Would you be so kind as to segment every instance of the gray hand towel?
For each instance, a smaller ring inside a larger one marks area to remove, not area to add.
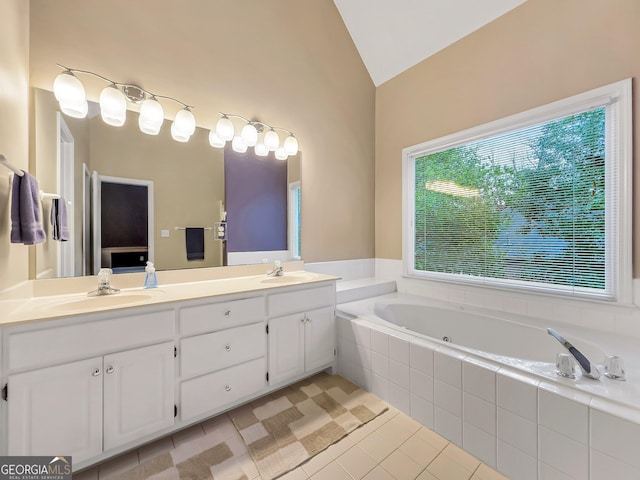
[[[37,179],[25,171],[23,178],[15,174],[13,178],[12,191],[11,218],[11,233],[10,237],[11,243],[22,243],[26,245],[31,245],[44,242],[46,238],[42,225],[40,210],[39,187]]]
[[[51,212],[52,237],[54,240],[65,241],[69,240],[67,213],[66,202],[64,198],[52,199]]]
[[[187,260],[189,261],[196,260],[204,260],[204,228],[189,227],[185,228]]]

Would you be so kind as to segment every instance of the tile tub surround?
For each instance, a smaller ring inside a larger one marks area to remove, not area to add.
[[[521,372],[513,368],[455,348],[442,342],[429,340],[361,318],[346,318],[338,314],[338,371],[344,377],[370,391],[512,479],[598,479],[637,480],[640,476],[640,410],[585,392],[577,391],[567,379],[561,381]]]

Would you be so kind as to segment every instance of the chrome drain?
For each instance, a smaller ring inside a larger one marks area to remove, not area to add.
[[[452,341],[452,339],[448,336],[444,336],[443,338],[442,336],[442,340],[445,342],[447,342],[451,343]]]

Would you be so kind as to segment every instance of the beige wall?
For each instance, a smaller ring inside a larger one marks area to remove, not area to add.
[[[28,171],[29,146],[28,142],[29,70],[29,3],[22,0],[0,0],[0,10],[3,19],[0,31],[0,153],[4,154],[14,166]],[[10,244],[10,204],[9,171],[0,166],[0,291],[22,281],[27,280],[29,271],[28,254],[29,247],[19,244]]]
[[[137,0],[133,10],[129,0],[92,1],[80,0],[31,0],[31,85],[48,89],[59,70],[54,63],[97,72],[119,81],[137,83],[152,91],[176,97],[197,107],[194,112],[200,126],[211,129],[217,120],[219,111],[231,112],[293,130],[298,137],[302,154],[302,253],[305,261],[323,261],[372,257],[374,252],[374,122],[375,88],[332,1],[279,0],[267,2],[248,0],[175,1]],[[96,99],[105,83],[82,76],[90,98]],[[166,113],[177,111],[178,107],[165,102]]]
[[[402,148],[475,126],[626,78],[640,76],[640,2],[636,0],[530,0],[519,7],[379,87],[376,94],[376,257],[398,259],[402,257],[401,205]],[[640,147],[640,92],[634,80],[634,158]],[[640,242],[640,198],[635,197],[634,244]],[[636,253],[634,278],[640,276],[640,260]],[[640,186],[640,169],[636,169],[634,183]]]

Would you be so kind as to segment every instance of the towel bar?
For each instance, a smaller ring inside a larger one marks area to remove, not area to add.
[[[0,154],[0,164],[4,165],[7,168],[12,171],[17,175],[21,177],[25,176],[24,175],[24,172],[10,164],[7,159],[3,154]]]

